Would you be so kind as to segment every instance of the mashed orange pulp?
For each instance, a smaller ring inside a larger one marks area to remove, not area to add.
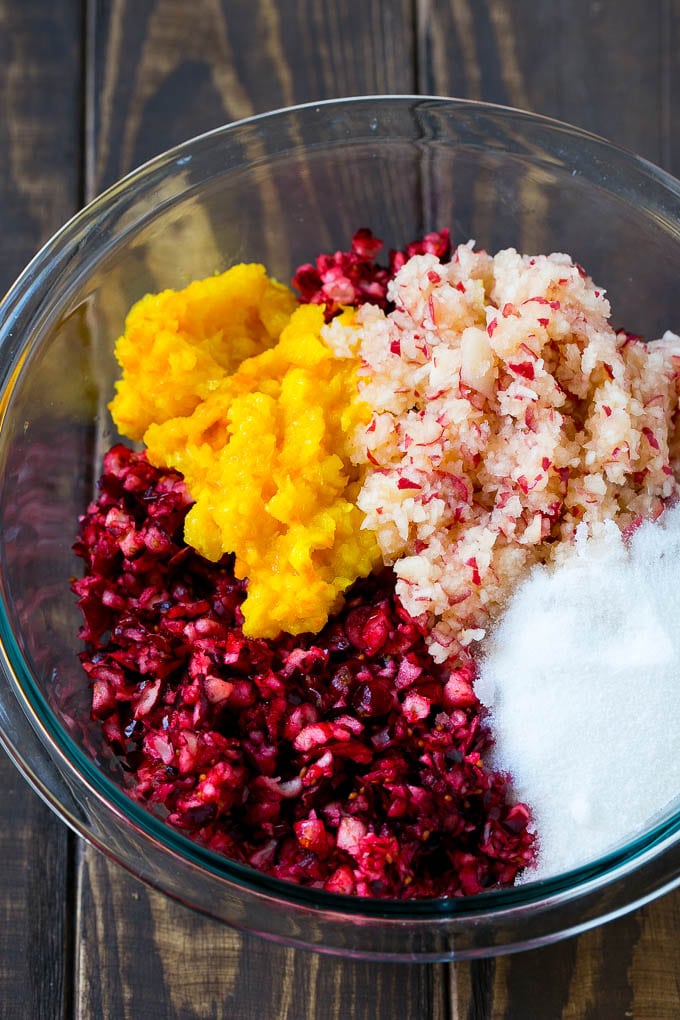
[[[144,298],[131,312],[116,351],[124,371],[110,409],[121,433],[144,441],[151,463],[181,470],[195,503],[185,523],[185,540],[207,559],[217,560],[225,553],[235,553],[237,576],[248,578],[248,593],[244,606],[244,633],[253,637],[275,637],[281,632],[318,631],[340,605],[342,594],[357,577],[368,575],[381,561],[374,535],[362,529],[364,515],[356,505],[359,470],[350,464],[345,438],[370,419],[370,409],[358,399],[356,358],[335,356],[319,336],[324,322],[323,307],[298,306],[286,290],[260,274],[261,267],[239,266],[220,277],[192,284],[185,291]],[[231,299],[238,286],[243,304],[221,334],[197,299],[202,286],[208,287],[216,308],[222,286]],[[239,351],[257,351],[230,374],[231,361],[227,346]]]
[[[115,353],[122,370],[122,377],[116,384],[116,395],[109,408],[121,433],[134,440],[141,441],[148,426],[179,415],[188,415],[208,396],[220,379],[236,369],[243,360],[273,346],[298,302],[286,287],[268,278],[261,264],[240,264],[215,277],[195,281],[181,291],[166,290],[158,294],[148,294],[134,305],[127,316],[124,333],[116,342]]]

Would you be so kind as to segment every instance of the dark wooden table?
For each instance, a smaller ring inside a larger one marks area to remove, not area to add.
[[[124,172],[175,142],[221,123],[296,102],[356,94],[417,92],[480,98],[546,113],[600,132],[680,175],[680,0],[170,0],[0,0],[0,293],[38,247],[67,217]],[[228,1017],[232,1020],[287,1018],[509,1018],[519,1020],[626,1018],[664,1020],[680,1017],[680,891],[594,931],[548,948],[480,962],[441,965],[367,964],[293,951],[234,933],[150,891],[67,832],[0,755],[0,1018],[167,1018]]]

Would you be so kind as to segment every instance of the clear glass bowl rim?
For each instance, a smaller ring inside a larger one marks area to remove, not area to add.
[[[35,681],[13,636],[4,600],[0,602],[0,641],[4,670],[18,706],[28,720],[48,756],[76,786],[83,784],[91,795],[149,839],[155,847],[243,888],[281,901],[330,912],[348,920],[366,918],[421,923],[447,918],[470,925],[533,909],[546,910],[627,877],[680,843],[680,811],[613,853],[560,876],[462,899],[397,901],[364,899],[304,888],[265,875],[220,856],[192,842],[135,803],[82,753],[56,718]],[[14,325],[26,308],[34,302],[36,314],[54,310],[49,303],[50,281],[59,275],[61,266],[86,239],[96,235],[99,224],[131,194],[147,186],[194,150],[250,125],[259,124],[265,129],[282,118],[305,115],[308,111],[335,110],[361,105],[389,104],[426,106],[496,118],[510,122],[538,125],[607,152],[640,178],[653,182],[676,201],[680,210],[680,182],[645,159],[590,132],[555,119],[491,103],[438,96],[397,94],[356,96],[285,107],[226,124],[172,147],[126,175],[77,212],[39,251],[0,302],[0,430],[31,341],[15,336]],[[132,872],[134,869],[96,838],[86,823],[67,812],[39,774],[6,733],[2,742],[15,764],[50,807],[74,830]],[[654,892],[612,912],[613,917],[644,902],[680,883],[680,869]]]

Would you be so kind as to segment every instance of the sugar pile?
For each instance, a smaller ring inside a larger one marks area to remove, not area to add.
[[[536,567],[514,594],[489,640],[476,685],[477,695],[491,710],[496,742],[493,765],[512,773],[516,797],[530,805],[541,848],[536,868],[525,879],[551,876],[597,859],[647,827],[680,799],[680,507],[667,510],[658,522],[644,522],[627,546],[614,522],[603,524],[591,537],[579,532],[573,554],[556,569]]]

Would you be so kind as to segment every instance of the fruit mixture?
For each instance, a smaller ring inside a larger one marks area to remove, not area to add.
[[[510,249],[491,256],[468,243],[451,250],[448,230],[431,234],[378,262],[382,243],[364,228],[355,234],[350,251],[320,256],[294,275],[295,296],[256,265],[243,265],[179,291],[147,296],[132,309],[115,350],[122,371],[110,409],[121,434],[144,445],[140,452],[119,443],[106,456],[98,496],[81,519],[77,549],[86,571],[73,585],[84,616],[82,660],[92,688],[92,712],[128,777],[131,795],[208,848],[280,878],[323,889],[369,897],[447,897],[473,894],[573,864],[552,861],[541,840],[544,788],[511,782],[528,768],[505,744],[507,709],[522,703],[522,651],[510,662],[511,681],[500,682],[497,648],[518,593],[541,571],[559,578],[578,556],[601,557],[602,536],[613,526],[625,558],[631,534],[660,518],[677,496],[679,339],[672,334],[648,344],[610,326],[606,294],[567,255],[523,256]],[[604,828],[603,849],[629,833]],[[546,671],[532,659],[528,670],[535,688]],[[529,707],[526,725],[551,738]],[[572,643],[587,641],[587,613]]]

